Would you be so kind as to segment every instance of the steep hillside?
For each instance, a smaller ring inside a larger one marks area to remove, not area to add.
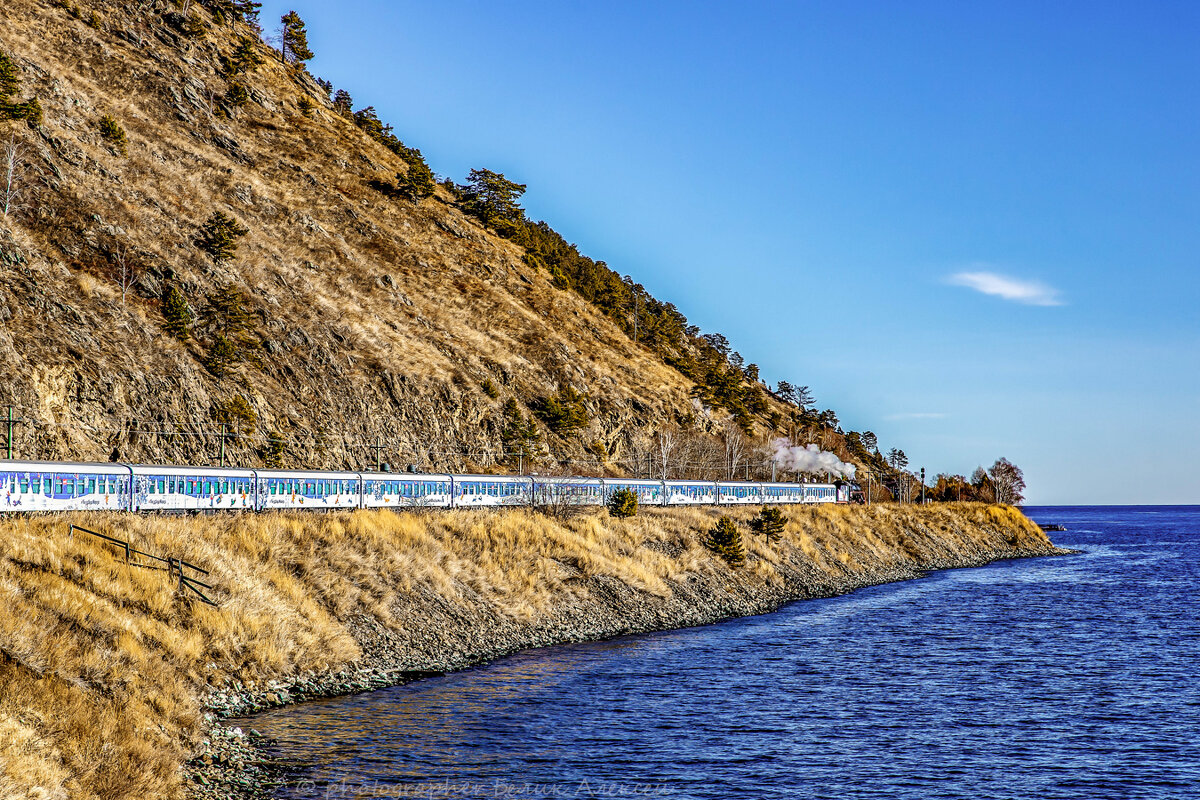
[[[728,414],[693,400],[695,385],[576,293],[554,285],[550,271],[530,267],[523,250],[457,208],[455,194],[438,185],[434,195],[413,202],[377,188],[412,167],[333,106],[327,90],[302,69],[286,64],[241,21],[213,14],[219,3],[189,3],[186,16],[166,2],[100,4],[12,0],[0,5],[0,50],[12,57],[20,82],[13,100],[36,98],[43,112],[40,126],[21,120],[0,121],[0,137],[17,155],[15,203],[0,219],[0,406],[15,405],[17,457],[216,463],[223,444],[229,463],[354,467],[383,462],[443,469],[491,469],[541,451],[544,469],[627,472],[650,448],[651,433],[672,428],[687,438],[717,431]],[[219,212],[247,230],[225,260],[203,246],[202,228]],[[749,430],[764,442],[789,411],[769,397]],[[729,461],[715,440],[677,458],[696,464]],[[543,409],[553,397],[582,412],[558,426]],[[535,438],[523,424],[542,408]],[[843,441],[830,430],[824,444],[837,447]]]

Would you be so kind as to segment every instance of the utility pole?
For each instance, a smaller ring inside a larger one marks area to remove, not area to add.
[[[219,467],[225,467],[225,442],[227,427],[227,423],[222,423],[221,429],[219,451]]]
[[[7,409],[7,459],[12,461],[13,457],[14,416],[13,418],[14,407],[10,405]]]
[[[925,505],[925,469],[923,466],[920,471],[921,477],[921,505]]]
[[[376,444],[369,447],[375,451],[377,466],[376,472],[382,472],[382,467],[381,456],[383,447],[381,443],[381,439],[377,436]]]

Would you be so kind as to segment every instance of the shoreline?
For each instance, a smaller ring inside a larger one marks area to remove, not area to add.
[[[783,536],[769,542],[749,530],[756,508],[645,509],[627,520],[592,511],[563,517],[525,511],[408,513],[362,510],[324,514],[286,513],[175,518],[96,512],[0,520],[0,596],[9,612],[0,616],[0,764],[0,795],[51,800],[81,797],[227,800],[267,795],[282,765],[270,763],[261,744],[224,721],[268,708],[395,685],[432,674],[457,671],[525,649],[701,625],[773,611],[790,602],[845,594],[859,588],[920,577],[934,570],[977,566],[1001,559],[1062,553],[1032,521],[1012,507],[965,503],[924,506],[806,506],[786,508]],[[191,599],[161,566],[129,562],[105,542],[69,534],[70,524],[112,535],[144,552],[180,558],[205,568],[212,606]],[[703,544],[723,515],[741,531],[745,562],[733,567]]]
[[[790,586],[778,592],[738,598],[745,602],[693,608],[696,614],[664,624],[632,625],[613,617],[594,629],[553,626],[551,630],[567,635],[558,638],[551,632],[524,641],[516,639],[498,648],[469,653],[455,653],[438,667],[425,670],[404,670],[391,667],[399,653],[389,649],[389,641],[376,630],[359,628],[361,646],[372,656],[352,669],[322,676],[306,676],[294,681],[279,680],[263,688],[213,692],[206,704],[211,725],[200,753],[185,765],[190,798],[197,800],[264,800],[309,766],[279,759],[272,751],[273,742],[260,736],[244,719],[260,712],[309,701],[364,693],[482,666],[523,651],[712,625],[734,619],[771,614],[793,603],[843,596],[865,588],[922,579],[937,571],[975,568],[1005,560],[1070,555],[1080,552],[1051,545],[1041,548],[1011,547],[981,554],[976,558],[936,562],[923,566],[849,575],[842,581],[827,584]]]

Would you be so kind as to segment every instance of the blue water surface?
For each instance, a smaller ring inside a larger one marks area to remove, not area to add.
[[[1200,629],[1200,507],[1059,507],[1026,509],[1032,519],[1069,528],[1051,536],[1059,544],[1084,551],[1080,555],[999,562],[985,567],[934,573],[920,580],[871,588],[838,598],[795,603],[772,614],[691,629],[524,652],[479,668],[358,696],[313,702],[256,716],[247,723],[279,742],[279,754],[311,765],[282,798],[470,797],[882,798],[1200,798]]]

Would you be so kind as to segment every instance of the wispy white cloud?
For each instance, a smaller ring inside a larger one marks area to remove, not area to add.
[[[957,272],[946,279],[950,285],[961,286],[989,295],[1024,304],[1040,306],[1059,306],[1064,304],[1057,289],[1036,280],[1024,280],[987,271]]]
[[[942,419],[948,416],[944,413],[938,412],[908,412],[906,413],[897,413],[885,416],[885,419],[889,421],[910,420],[937,419]]]

